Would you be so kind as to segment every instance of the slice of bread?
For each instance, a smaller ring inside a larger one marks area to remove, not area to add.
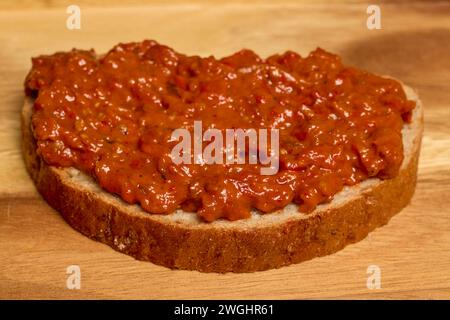
[[[416,101],[411,123],[405,124],[403,130],[404,160],[398,176],[390,180],[369,179],[339,192],[330,203],[318,206],[312,213],[304,214],[297,211],[297,206],[292,204],[279,211],[267,214],[253,213],[251,218],[235,221],[219,220],[209,223],[202,222],[195,213],[179,211],[168,215],[148,214],[137,205],[129,205],[117,197],[101,189],[91,177],[73,168],[59,168],[47,165],[36,152],[36,146],[30,125],[33,103],[32,98],[26,98],[22,113],[23,149],[26,166],[40,193],[51,206],[60,212],[66,221],[75,229],[89,237],[107,244],[113,248],[141,260],[145,260],[171,268],[194,270],[205,272],[249,272],[280,267],[336,252],[349,244],[362,240],[372,230],[387,223],[391,217],[408,204],[414,192],[423,126],[423,115],[422,106],[417,96],[411,88],[403,86],[409,99]]]

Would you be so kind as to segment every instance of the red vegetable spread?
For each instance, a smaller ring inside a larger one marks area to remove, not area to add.
[[[277,210],[292,202],[298,204],[300,211],[310,212],[319,204],[328,202],[345,186],[350,186],[370,177],[385,179],[396,176],[403,160],[403,150],[401,130],[405,122],[409,122],[415,103],[407,99],[400,83],[343,65],[339,57],[319,48],[304,58],[292,51],[262,59],[251,50],[243,50],[224,58],[186,56],[154,41],[144,41],[139,43],[119,44],[101,58],[92,51],[75,50],[32,58],[32,68],[25,81],[26,93],[35,97],[32,119],[32,127],[39,155],[50,165],[76,168],[92,176],[105,190],[118,195],[129,204],[138,203],[149,213],[168,214],[178,209],[195,212],[207,222],[222,218],[232,220],[248,218],[253,207],[264,213]],[[202,120],[204,129],[251,128],[279,128],[279,171],[273,175],[260,175],[260,164],[175,164],[170,156],[171,149],[179,142],[171,139],[172,132],[180,127],[193,131],[194,121]]]

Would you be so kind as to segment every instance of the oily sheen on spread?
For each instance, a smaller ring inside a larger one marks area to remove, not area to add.
[[[119,196],[128,203],[139,203],[146,212],[157,214],[169,214],[178,208],[196,213],[206,221],[222,218],[232,220],[248,218],[253,207],[263,213],[273,212],[292,202],[299,204],[299,211],[310,212],[319,204],[330,201],[345,186],[351,186],[370,177],[388,179],[397,175],[403,159],[403,150],[401,130],[405,122],[409,122],[415,104],[407,99],[400,83],[343,65],[339,56],[317,49],[304,58],[290,51],[263,59],[250,50],[243,50],[221,59],[184,55],[154,41],[116,45],[105,56],[98,56],[94,51],[75,50],[32,58],[32,67],[25,81],[25,92],[35,98],[32,119],[32,127],[39,154],[48,164],[63,167],[73,166],[90,175],[106,190]],[[174,163],[169,153],[177,143],[170,135],[180,127],[193,132],[195,121],[201,121],[204,128],[275,129],[279,130],[279,169],[274,175],[260,175],[261,164],[222,164]]]

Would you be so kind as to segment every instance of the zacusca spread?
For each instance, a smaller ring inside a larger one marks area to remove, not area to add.
[[[250,50],[243,50],[224,58],[186,56],[154,41],[145,41],[138,43],[119,44],[100,58],[92,51],[75,50],[32,58],[32,68],[25,81],[26,93],[35,97],[32,119],[32,127],[39,154],[50,165],[65,167],[73,166],[90,175],[106,190],[119,196],[128,203],[138,203],[149,213],[168,214],[179,208],[196,213],[206,221],[224,218],[231,220],[248,218],[253,207],[264,213],[277,210],[292,202],[298,204],[300,211],[309,212],[319,204],[327,202],[345,186],[350,186],[370,177],[391,178],[397,174],[403,159],[403,150],[401,130],[405,122],[409,122],[415,103],[407,99],[399,82],[343,65],[339,57],[319,48],[304,58],[291,51],[263,59]],[[260,175],[260,164],[175,164],[169,154],[177,142],[171,139],[172,132],[179,128],[192,129],[195,120],[202,120],[203,127],[223,130],[230,128],[279,128],[279,171],[273,175]]]

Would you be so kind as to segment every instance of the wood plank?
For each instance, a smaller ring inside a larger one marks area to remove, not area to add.
[[[367,3],[335,0],[330,4],[303,1],[253,2],[249,4],[239,1],[211,5],[204,1],[181,5],[157,3],[146,6],[138,1],[108,7],[88,6],[82,8],[82,30],[70,31],[65,28],[65,2],[11,2],[0,5],[0,108],[2,116],[0,123],[0,212],[0,298],[319,298],[388,299],[409,298],[450,298],[450,210],[445,199],[450,191],[450,67],[450,4],[442,2],[382,3],[382,30],[370,31],[365,28]],[[222,56],[244,47],[251,48],[263,56],[289,49],[305,54],[318,46],[341,54],[346,62],[379,73],[395,76],[418,89],[425,106],[425,132],[420,163],[418,186],[411,205],[384,227],[372,233],[368,238],[333,255],[280,269],[248,274],[203,274],[198,272],[174,271],[145,262],[140,262],[86,238],[70,228],[39,196],[25,171],[20,152],[19,112],[23,101],[22,82],[30,66],[30,57],[38,54],[70,49],[95,47],[100,53],[120,41],[137,41],[151,37],[184,53]],[[73,264],[79,265],[82,273],[82,290],[67,290],[66,285],[66,267]],[[382,289],[370,290],[366,288],[367,267],[372,264],[380,266],[382,274]]]

